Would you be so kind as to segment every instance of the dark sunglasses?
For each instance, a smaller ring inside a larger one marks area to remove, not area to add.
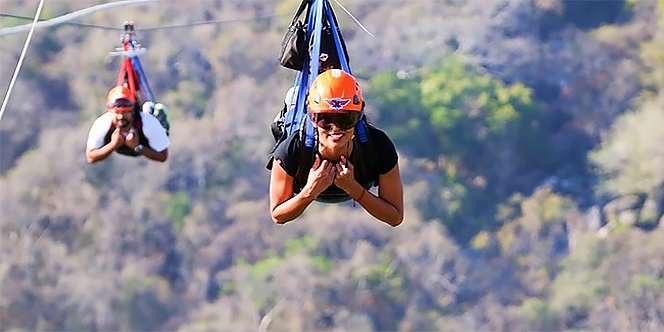
[[[121,99],[116,99],[114,102],[107,105],[108,108],[126,108],[131,107],[135,104],[132,101],[124,98],[119,98]]]
[[[354,127],[359,121],[361,116],[361,112],[346,112],[342,113],[316,113],[312,114],[312,119],[315,124],[319,127],[325,130],[329,130],[332,129],[332,124],[342,130],[348,130]]]

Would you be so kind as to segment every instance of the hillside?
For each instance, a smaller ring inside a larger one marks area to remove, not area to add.
[[[308,331],[629,330],[652,331],[664,329],[664,155],[661,146],[664,117],[664,0],[643,0],[502,0],[340,1],[374,36],[367,34],[332,0],[351,58],[351,67],[365,90],[368,117],[395,141],[404,184],[406,216],[400,227],[388,227],[351,203],[311,206],[299,220],[276,226],[270,219],[267,194],[269,174],[264,165],[273,142],[269,126],[296,74],[276,62],[282,36],[300,1],[174,1],[166,0],[93,13],[70,24],[36,30],[0,126],[0,321],[3,331],[170,331],[217,330]],[[157,98],[168,106],[172,123],[170,157],[164,164],[114,155],[102,163],[90,165],[85,160],[85,141],[93,119],[104,112],[105,93],[115,84],[120,59],[106,57],[119,43],[120,30],[125,20],[135,20],[138,40],[149,49],[141,60]],[[27,33],[0,36],[0,92],[4,98]],[[46,1],[42,18],[49,19],[107,1]],[[39,1],[2,0],[0,13],[31,17]],[[0,28],[30,23],[29,19],[1,16]],[[182,27],[168,26],[216,20],[228,22]]]

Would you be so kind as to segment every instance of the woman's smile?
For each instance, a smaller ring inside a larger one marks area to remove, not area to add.
[[[333,142],[337,143],[341,141],[344,137],[345,136],[345,132],[329,132],[328,135]]]

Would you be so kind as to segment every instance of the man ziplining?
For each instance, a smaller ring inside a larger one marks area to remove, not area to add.
[[[149,100],[145,101],[147,95],[153,98],[149,85],[142,72],[142,68],[135,52],[134,29],[133,22],[125,22],[125,30],[122,53],[124,57],[116,86],[108,91],[106,99],[106,112],[97,118],[93,123],[88,135],[86,151],[86,155],[88,163],[95,163],[106,159],[111,153],[115,151],[123,155],[135,157],[142,156],[154,161],[163,162],[167,160],[170,142],[169,135],[170,123],[167,117],[167,108],[161,103],[156,103]]]

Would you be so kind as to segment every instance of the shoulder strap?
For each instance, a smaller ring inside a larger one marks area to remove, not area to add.
[[[109,129],[106,134],[104,138],[104,145],[108,144],[111,140],[111,138],[112,134],[115,129],[115,127],[113,123],[111,122]]]
[[[305,184],[307,180],[309,170],[313,165],[317,151],[317,143],[315,128],[312,124],[309,116],[304,115],[302,129],[300,132],[300,139],[301,145],[300,160],[296,178],[301,185]]]
[[[369,181],[368,185],[369,187],[378,185],[378,176],[376,162],[375,150],[368,132],[370,126],[363,117],[356,127],[356,139],[355,152],[358,157],[356,160],[360,164],[355,166],[355,170],[359,172],[360,177]]]
[[[134,126],[136,130],[142,134],[142,116],[141,112],[135,109],[134,112]]]
[[[298,167],[295,177],[295,185],[299,187],[298,190],[306,184],[309,173],[309,171],[313,165],[317,151],[314,149],[316,141],[313,132],[313,126],[309,125],[308,121],[305,120],[303,124],[304,129],[299,132],[300,147]],[[304,132],[308,133],[312,133],[310,143],[307,134],[303,134]]]

